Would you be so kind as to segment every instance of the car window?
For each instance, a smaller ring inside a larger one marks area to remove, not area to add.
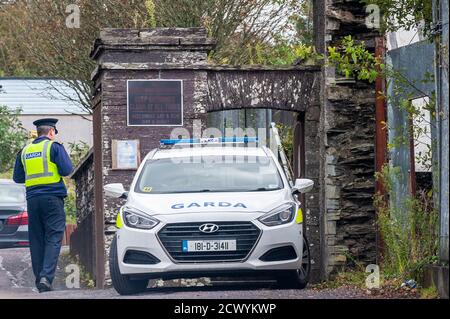
[[[10,184],[12,185],[10,185],[0,184],[0,203],[21,203],[25,202],[25,189],[23,186]]]
[[[251,161],[238,158],[223,160],[219,160],[213,156],[200,156],[202,157],[179,158],[175,160],[169,158],[165,159],[161,159],[151,160],[146,163],[143,169],[136,185],[135,191],[143,193],[178,193],[201,192],[234,192],[257,191],[269,191],[283,188],[283,183],[276,166],[272,159],[265,157],[261,157]]]

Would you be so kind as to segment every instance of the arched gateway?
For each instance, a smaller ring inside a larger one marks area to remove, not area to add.
[[[179,125],[192,134],[198,129],[208,127],[207,113],[235,109],[273,109],[297,112],[295,128],[294,175],[314,179],[315,189],[306,196],[306,229],[311,245],[313,280],[323,279],[337,265],[344,264],[347,251],[353,252],[366,261],[374,260],[375,236],[370,198],[373,193],[373,170],[369,162],[374,160],[373,147],[374,122],[371,116],[373,109],[361,109],[361,105],[374,103],[375,95],[371,86],[355,88],[357,84],[329,85],[325,80],[326,68],[319,66],[264,67],[256,66],[226,66],[209,64],[207,57],[215,42],[207,37],[206,30],[198,28],[161,28],[157,29],[104,29],[95,43],[91,55],[98,63],[92,75],[96,90],[93,98],[94,114],[94,148],[76,169],[73,176],[77,184],[78,227],[71,240],[71,252],[79,256],[81,263],[95,276],[97,287],[102,287],[108,278],[107,256],[114,231],[115,217],[122,202],[104,198],[102,185],[120,182],[128,186],[135,172],[132,168],[124,169],[117,164],[116,150],[121,140],[136,140],[141,157],[159,145],[159,140],[169,137],[174,126]],[[148,115],[139,104],[146,102],[144,92],[154,94],[167,93],[158,97],[162,104],[171,104],[170,112]],[[322,20],[318,20],[316,25],[327,31]],[[316,43],[320,50],[326,43]]]

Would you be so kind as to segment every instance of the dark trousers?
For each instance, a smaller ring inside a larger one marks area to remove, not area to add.
[[[29,237],[32,266],[36,279],[37,284],[41,278],[45,277],[52,283],[54,278],[65,228],[66,220],[64,209],[64,199],[60,197],[43,195],[30,198],[27,202],[29,219]]]

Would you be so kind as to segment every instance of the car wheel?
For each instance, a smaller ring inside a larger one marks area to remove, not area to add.
[[[109,261],[111,277],[113,286],[117,292],[121,295],[127,295],[140,293],[145,291],[148,285],[148,280],[132,280],[127,276],[120,273],[118,257],[117,250],[117,240],[116,235],[113,239],[110,250],[110,256]]]
[[[285,272],[277,277],[277,281],[279,286],[283,288],[294,289],[304,289],[307,285],[309,281],[310,277],[311,263],[311,258],[310,253],[309,244],[305,236],[303,236],[303,242],[302,263],[301,268],[296,270],[290,270]]]

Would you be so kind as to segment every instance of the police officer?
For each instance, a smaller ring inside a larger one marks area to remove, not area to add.
[[[46,118],[32,122],[37,128],[37,138],[18,153],[15,164],[13,178],[16,183],[25,183],[29,220],[29,237],[32,266],[39,292],[52,291],[52,286],[65,228],[66,218],[64,210],[64,198],[68,195],[62,176],[67,176],[73,171],[73,166],[69,156],[62,145],[53,140],[58,132],[56,128],[57,119]]]

